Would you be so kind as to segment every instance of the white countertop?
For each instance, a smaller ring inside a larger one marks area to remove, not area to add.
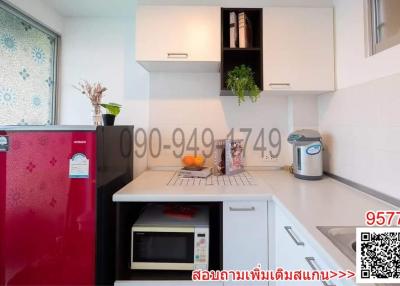
[[[113,201],[117,202],[184,201],[216,201],[239,200],[272,200],[278,205],[284,208],[294,221],[295,219],[316,243],[317,250],[321,251],[331,258],[333,263],[341,269],[348,269],[355,270],[352,262],[337,249],[315,226],[364,226],[364,213],[369,210],[381,210],[398,209],[391,205],[328,177],[318,181],[308,181],[296,179],[288,172],[280,170],[278,171],[249,171],[257,185],[253,186],[201,186],[195,185],[173,186],[167,185],[173,176],[175,171],[146,171],[132,182],[113,195]]]

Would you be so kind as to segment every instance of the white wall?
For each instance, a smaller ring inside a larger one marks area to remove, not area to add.
[[[325,160],[325,170],[377,190],[393,197],[400,198],[399,188],[400,178],[398,174],[400,158],[400,152],[397,147],[400,137],[400,98],[399,94],[400,86],[400,45],[370,57],[365,56],[366,44],[364,36],[363,0],[335,0],[335,6],[336,36],[337,92],[324,95],[319,97],[319,127],[326,145]]]
[[[10,3],[54,31],[62,35],[59,77],[59,123],[77,125],[92,124],[91,117],[91,106],[89,100],[72,87],[82,80],[102,82],[108,88],[104,102],[117,102],[123,104],[123,109],[116,122],[118,124],[134,124],[136,128],[141,127],[147,130],[148,120],[149,75],[142,67],[135,62],[135,5],[136,1],[131,2],[128,6],[131,11],[124,17],[63,17],[53,9],[51,5],[40,0],[31,1],[21,0],[9,0]],[[139,160],[135,159],[135,177],[147,168],[147,158]]]
[[[399,59],[400,53],[400,46],[396,46],[386,50],[371,57],[367,56],[367,43],[365,39],[364,20],[364,0],[334,0],[335,10],[336,47],[336,61],[337,83],[337,88],[340,89],[351,86],[364,83],[375,79],[392,75],[400,72],[400,63]]]
[[[97,17],[67,18],[63,17],[50,5],[40,0],[31,1],[21,0],[10,0],[9,3],[61,35],[61,63],[59,72],[59,123],[76,125],[91,124],[91,109],[90,102],[72,86],[83,80],[98,81],[104,84],[108,89],[104,102],[117,102],[123,104],[123,109],[116,122],[118,124],[134,124],[136,128],[141,127],[147,130],[148,122],[149,77],[147,72],[135,62],[135,4],[132,9],[133,2],[128,5],[132,11],[126,13],[127,17],[111,17],[101,18]],[[135,158],[135,177],[147,168],[147,158],[139,160]]]
[[[318,95],[309,95],[307,94],[303,95],[295,95],[289,96],[288,115],[288,127],[290,132],[295,130],[304,129],[311,129],[318,130]]]
[[[58,33],[58,34],[62,34],[63,30],[63,20],[62,16],[58,14],[55,10],[44,3],[40,0],[34,0],[36,1],[28,0],[30,1],[24,0],[8,0],[7,2],[21,10],[25,13],[33,18],[45,26]]]
[[[135,34],[135,18],[104,18],[87,17],[83,18],[65,18],[64,26],[61,71],[60,124],[91,124],[91,105],[88,99],[72,87],[84,79],[90,82],[100,82],[108,88],[102,102],[116,102],[123,105],[121,113],[116,119],[116,124],[133,124],[136,128],[141,127],[147,129],[148,121],[149,76],[147,72],[135,62],[135,48],[134,44]],[[134,161],[135,176],[147,168],[147,158]]]

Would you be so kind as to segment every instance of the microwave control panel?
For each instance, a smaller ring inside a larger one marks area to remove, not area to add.
[[[205,228],[197,227],[196,226],[194,236],[195,234],[194,241],[195,246],[194,251],[194,269],[204,270],[208,270],[209,252],[209,228]]]

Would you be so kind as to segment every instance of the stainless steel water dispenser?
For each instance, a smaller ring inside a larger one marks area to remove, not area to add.
[[[310,180],[318,180],[322,178],[323,174],[323,148],[321,135],[316,130],[302,129],[294,132],[290,134],[288,138],[288,142],[293,145],[293,170],[294,176],[301,179]]]

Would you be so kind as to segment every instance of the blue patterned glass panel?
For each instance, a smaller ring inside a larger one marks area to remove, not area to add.
[[[31,24],[22,17],[0,5],[0,125],[44,125],[53,123],[53,110],[55,90],[54,81],[57,37]]]

